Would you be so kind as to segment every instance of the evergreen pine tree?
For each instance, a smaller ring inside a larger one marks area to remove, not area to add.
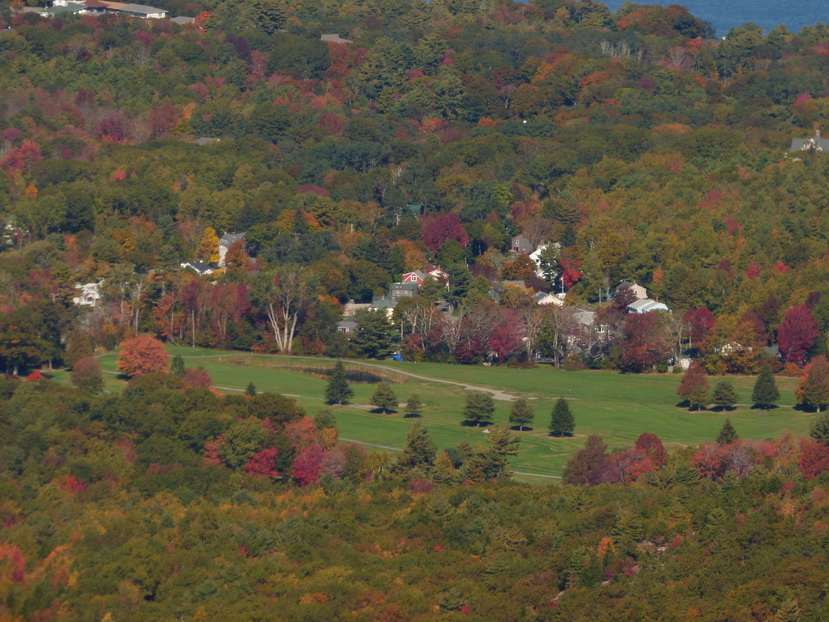
[[[732,382],[729,380],[721,380],[715,387],[712,398],[713,403],[719,408],[729,410],[733,408],[737,402],[738,397]]]
[[[519,399],[513,403],[509,418],[510,423],[518,426],[520,431],[523,431],[523,427],[529,425],[534,420],[534,410],[533,408],[526,399]]]
[[[183,377],[185,373],[185,363],[182,356],[177,355],[172,358],[169,374],[174,377]]]
[[[575,421],[567,400],[562,397],[557,400],[554,406],[551,415],[551,420],[549,428],[551,435],[556,436],[572,435],[575,428]]]
[[[248,385],[245,391],[245,394],[252,397],[256,395],[257,391],[255,386],[253,382],[251,381]]]
[[[433,465],[437,451],[437,446],[431,438],[426,428],[422,427],[420,423],[416,423],[411,429],[407,435],[407,441],[403,451],[399,458],[396,466],[397,470],[408,470],[416,468],[427,469]]]
[[[775,406],[780,399],[780,395],[771,369],[769,365],[765,365],[758,376],[753,389],[751,399],[758,406],[767,410]]]
[[[463,414],[466,421],[473,423],[478,426],[490,423],[492,420],[495,408],[494,402],[491,394],[477,391],[472,391],[467,394]]]
[[[370,403],[378,408],[385,414],[396,409],[398,406],[398,400],[397,396],[391,387],[388,382],[380,382],[377,386],[371,398]]]
[[[423,403],[420,398],[418,394],[414,393],[415,394],[411,394],[406,403],[405,410],[405,416],[413,418],[419,417],[423,407]]]
[[[348,383],[345,368],[341,360],[338,360],[330,377],[326,390],[326,402],[330,404],[345,404],[353,396],[353,392]]]
[[[717,437],[716,442],[721,445],[727,445],[732,443],[739,438],[737,433],[730,421],[730,419],[726,419]]]
[[[453,484],[457,479],[457,470],[454,465],[452,460],[446,451],[442,451],[438,456],[435,462],[431,477],[434,482],[438,484]]]

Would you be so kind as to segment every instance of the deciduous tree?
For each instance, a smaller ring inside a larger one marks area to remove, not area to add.
[[[70,377],[72,384],[80,389],[89,391],[95,393],[100,392],[104,386],[101,367],[97,360],[92,357],[84,357],[76,361],[72,367],[72,371]]]
[[[805,407],[813,408],[819,413],[822,406],[829,403],[829,362],[825,356],[820,355],[815,357],[805,369],[799,385],[795,392],[797,403]]]
[[[819,336],[820,332],[809,308],[805,305],[799,305],[789,309],[779,327],[777,338],[781,354],[785,361],[791,361],[799,365],[803,365],[807,362],[809,351]]]
[[[701,364],[697,361],[693,361],[684,374],[681,382],[677,390],[677,392],[681,397],[689,402],[690,407],[700,410],[707,405],[709,397],[708,394],[709,385],[705,370]]]
[[[125,340],[121,344],[117,359],[117,369],[128,376],[134,376],[152,372],[167,372],[168,357],[162,342],[148,334],[144,334]]]

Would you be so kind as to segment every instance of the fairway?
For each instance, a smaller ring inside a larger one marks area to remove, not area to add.
[[[658,435],[669,449],[715,439],[725,419],[729,417],[742,439],[773,439],[788,430],[797,436],[807,433],[814,414],[793,409],[796,378],[777,377],[782,406],[769,412],[747,408],[755,377],[732,377],[742,405],[728,414],[709,411],[693,412],[677,406],[680,375],[626,375],[610,372],[566,371],[544,366],[531,369],[378,361],[346,361],[347,368],[373,366],[390,380],[402,406],[412,393],[418,393],[425,405],[420,422],[427,428],[440,449],[456,446],[459,442],[485,443],[485,429],[460,425],[466,390],[456,383],[476,386],[507,394],[499,397],[529,398],[536,414],[533,429],[520,432],[521,451],[511,462],[513,469],[535,482],[551,481],[530,475],[561,476],[566,461],[582,446],[587,435],[600,434],[610,448],[630,446],[641,433],[648,432]],[[217,351],[168,346],[168,353],[183,356],[188,367],[202,366],[211,374],[215,387],[224,392],[243,391],[251,381],[259,391],[279,392],[295,397],[311,416],[323,405],[326,380],[298,369],[333,366],[333,360]],[[383,415],[369,411],[368,406],[375,384],[353,383],[353,405],[334,407],[341,438],[383,448],[402,448],[413,421],[400,413]],[[572,438],[552,438],[546,434],[553,402],[561,396],[569,400],[577,424]],[[496,399],[495,423],[507,424],[511,401]],[[104,370],[115,372],[115,352],[99,357]],[[108,373],[107,388],[116,391],[124,382]],[[393,371],[423,376],[427,379],[409,377]],[[708,379],[713,388],[719,378],[714,377]]]

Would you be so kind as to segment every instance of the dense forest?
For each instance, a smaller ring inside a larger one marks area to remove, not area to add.
[[[324,408],[310,418],[291,399],[275,394],[220,397],[206,389],[186,388],[179,377],[149,372],[134,379],[120,396],[63,387],[45,379],[0,382],[0,615],[5,620],[373,620],[826,620],[829,573],[825,563],[829,514],[829,417],[813,428],[812,437],[798,442],[788,436],[765,442],[741,441],[735,429],[725,425],[718,439],[668,455],[657,436],[643,433],[633,447],[610,450],[595,436],[568,464],[564,486],[542,487],[511,483],[504,458],[517,448],[516,436],[498,429],[485,445],[439,449],[423,426],[413,425],[403,452],[393,457],[338,443],[336,415]]]
[[[532,359],[637,372],[665,368],[680,357],[699,357],[709,373],[756,373],[764,364],[801,366],[824,351],[829,320],[827,287],[826,156],[818,150],[787,153],[792,139],[813,136],[827,113],[829,30],[820,24],[795,33],[746,24],[715,41],[708,25],[681,8],[627,4],[614,14],[597,2],[400,2],[392,0],[341,3],[262,1],[249,3],[168,2],[162,8],[198,18],[190,25],[112,15],[82,15],[48,19],[17,9],[0,13],[0,215],[4,216],[0,260],[0,360],[9,374],[73,362],[137,333],[150,333],[174,343],[262,351],[381,357],[398,350],[409,360],[504,363]],[[406,272],[436,267],[446,276],[428,280],[388,321],[382,312],[357,316],[365,339],[350,342],[336,330],[345,302],[370,303]],[[621,280],[639,283],[673,313],[625,314],[626,296],[609,305]],[[245,232],[245,240],[229,250],[224,268],[203,276],[181,267],[183,261],[217,262],[219,236]],[[100,300],[93,310],[71,304],[85,282],[100,285]],[[538,266],[510,246],[519,233],[534,247],[548,242]],[[567,292],[564,309],[535,305],[534,292]],[[593,325],[580,324],[568,309],[597,311]]]

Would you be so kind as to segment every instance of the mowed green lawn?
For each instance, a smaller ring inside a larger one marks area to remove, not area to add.
[[[773,438],[788,430],[797,436],[806,433],[815,415],[793,409],[796,378],[776,378],[782,395],[781,407],[767,412],[748,408],[754,377],[732,377],[743,405],[728,413],[692,412],[677,406],[679,375],[625,375],[607,372],[570,372],[546,367],[527,369],[381,361],[378,365],[427,377],[491,388],[530,399],[536,411],[535,428],[521,433],[521,453],[511,461],[515,472],[559,477],[567,460],[582,446],[587,435],[599,433],[610,447],[629,447],[642,432],[656,433],[669,448],[714,440],[725,419],[729,417],[742,438],[760,439]],[[183,355],[187,366],[203,366],[211,375],[215,385],[223,390],[243,390],[252,381],[258,390],[293,394],[311,416],[322,406],[326,380],[287,368],[294,366],[332,366],[334,361],[297,357],[263,356],[170,346],[168,352]],[[485,443],[484,429],[461,425],[466,390],[458,386],[395,375],[399,383],[393,385],[402,405],[411,393],[418,393],[425,404],[421,421],[441,449],[458,445],[462,441]],[[335,406],[341,438],[400,449],[413,422],[399,414],[384,415],[352,406]],[[570,438],[551,438],[546,434],[553,402],[560,396],[569,399],[576,421],[576,434]],[[354,405],[368,405],[375,384],[354,383]],[[511,402],[496,400],[495,423],[507,423]],[[115,371],[115,352],[99,358],[104,370]],[[122,381],[108,374],[108,387],[115,390]],[[710,378],[712,388],[719,378]],[[360,367],[356,361],[346,365]]]

